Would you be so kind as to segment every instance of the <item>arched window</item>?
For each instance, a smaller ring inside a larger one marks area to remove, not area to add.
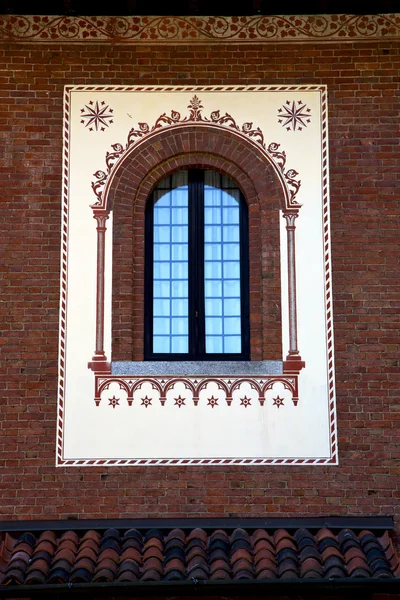
[[[154,189],[148,202],[146,214],[145,319],[145,360],[249,360],[249,316],[248,229],[247,206],[239,188],[230,178],[213,171],[194,169],[178,171],[162,180]]]

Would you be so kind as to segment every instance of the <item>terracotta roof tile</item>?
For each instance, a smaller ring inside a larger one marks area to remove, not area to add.
[[[336,532],[326,528],[315,532],[302,528],[288,531],[282,528],[275,531],[259,529],[253,532],[242,528],[230,530],[219,529],[207,531],[201,529],[185,530],[177,528],[167,531],[155,529],[144,531],[111,528],[101,533],[95,530],[60,533],[51,531],[27,532],[19,536],[5,533],[0,540],[0,586],[12,585],[125,582],[190,581],[219,581],[306,580],[362,579],[366,578],[381,579],[400,578],[399,557],[388,532],[378,537],[370,531],[365,530],[358,533],[347,528]]]
[[[144,581],[160,581],[161,579],[161,572],[154,569],[149,569],[144,572],[142,577],[141,580]]]
[[[203,581],[208,580],[209,576],[209,574],[208,569],[204,569],[200,567],[196,567],[192,569],[188,569],[188,575],[190,579],[194,579],[203,580]]]
[[[204,544],[206,545],[208,541],[208,536],[206,532],[202,529],[198,528],[196,528],[191,531],[187,537],[187,543],[189,543],[193,541],[194,540],[198,540]]]
[[[277,572],[266,569],[264,569],[258,573],[257,574],[257,579],[275,579],[276,577],[276,573]]]
[[[116,580],[116,581],[120,582],[125,581],[135,582],[139,579],[134,572],[133,572],[129,570],[125,570],[119,574]]]

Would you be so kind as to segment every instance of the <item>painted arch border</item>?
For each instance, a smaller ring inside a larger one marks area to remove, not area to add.
[[[245,466],[276,465],[338,465],[337,424],[335,383],[334,346],[332,302],[332,276],[329,201],[327,103],[327,85],[318,85],[210,86],[81,86],[65,85],[64,90],[63,117],[63,158],[62,183],[61,240],[60,291],[60,310],[57,409],[57,436],[56,466],[154,466],[241,465]],[[322,193],[323,246],[325,273],[324,293],[327,343],[328,411],[330,446],[330,456],[325,458],[192,458],[134,459],[64,459],[65,373],[67,312],[68,272],[69,182],[70,146],[70,96],[72,91],[107,92],[150,92],[154,93],[173,92],[190,92],[194,93],[211,92],[316,91],[320,92],[321,108],[321,149]]]

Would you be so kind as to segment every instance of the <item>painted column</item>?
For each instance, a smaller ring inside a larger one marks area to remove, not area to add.
[[[286,221],[287,239],[288,280],[288,298],[289,304],[288,308],[289,320],[289,352],[286,360],[284,364],[285,370],[299,370],[305,365],[301,360],[298,348],[297,331],[297,310],[296,287],[296,264],[295,241],[295,220],[298,216],[298,212],[287,212],[283,215]]]
[[[102,209],[94,210],[94,217],[97,222],[97,270],[96,293],[96,331],[95,352],[91,362],[89,363],[89,367],[96,371],[109,371],[110,367],[104,352],[104,308],[105,286],[105,244],[106,222],[109,216],[108,212]]]

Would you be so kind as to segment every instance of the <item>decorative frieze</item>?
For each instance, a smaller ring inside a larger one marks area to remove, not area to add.
[[[219,43],[269,43],[353,41],[376,39],[400,39],[400,14],[353,15],[349,14],[334,14],[332,15],[268,15],[220,17],[214,16],[187,16],[177,17],[155,16],[129,16],[125,17],[105,16],[49,16],[27,15],[0,15],[0,40],[16,42],[63,43],[97,43],[101,42],[131,44]]]

